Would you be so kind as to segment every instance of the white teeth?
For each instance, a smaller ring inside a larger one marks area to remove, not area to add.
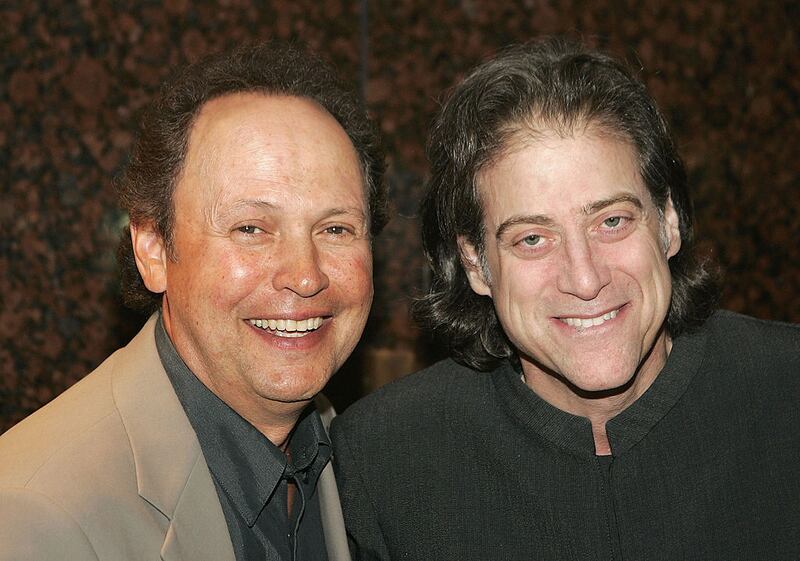
[[[287,319],[250,319],[249,321],[253,326],[270,331],[279,336],[299,337],[319,328],[323,322],[323,317],[314,317],[301,320]]]
[[[601,325],[607,321],[616,317],[618,313],[618,310],[615,310],[593,318],[582,318],[568,317],[560,318],[561,321],[580,330],[586,329],[590,327]]]

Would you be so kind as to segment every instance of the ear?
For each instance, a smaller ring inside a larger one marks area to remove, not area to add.
[[[675,255],[679,251],[681,246],[680,225],[680,221],[670,196],[667,198],[664,213],[664,225],[666,236],[666,255],[668,259]]]
[[[472,289],[477,294],[491,297],[491,287],[488,281],[485,277],[483,269],[480,262],[480,257],[474,245],[467,241],[464,236],[458,236],[457,242],[460,251],[461,261]]]
[[[137,267],[146,287],[153,293],[165,293],[167,286],[167,277],[166,273],[167,261],[167,254],[164,242],[151,223],[135,225],[131,222],[130,229],[133,249]]]

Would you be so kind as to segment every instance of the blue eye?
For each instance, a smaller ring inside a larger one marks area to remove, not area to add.
[[[538,245],[541,240],[541,236],[535,234],[531,234],[522,239],[521,243],[529,246],[533,246]]]
[[[621,225],[623,218],[624,217],[618,216],[613,216],[615,217],[606,218],[608,219],[604,220],[604,225],[613,228],[615,228]]]

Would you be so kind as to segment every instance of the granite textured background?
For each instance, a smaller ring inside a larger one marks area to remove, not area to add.
[[[395,217],[376,245],[376,302],[363,344],[329,389],[340,409],[365,390],[430,360],[440,352],[410,323],[407,312],[410,297],[424,287],[426,276],[415,213],[426,171],[423,149],[427,127],[443,93],[475,64],[502,46],[542,34],[569,33],[635,62],[674,128],[694,186],[701,243],[726,269],[725,307],[762,317],[800,322],[800,215],[799,211],[800,61],[797,1],[709,0],[702,3],[647,0],[296,0],[292,1],[184,0],[125,2],[102,0],[50,1],[0,3],[0,390],[0,433],[74,383],[130,338],[144,320],[119,305],[114,249],[124,217],[116,208],[111,181],[125,163],[139,111],[174,66],[242,40],[273,37],[303,41],[329,58],[347,79],[359,84],[385,136]]]

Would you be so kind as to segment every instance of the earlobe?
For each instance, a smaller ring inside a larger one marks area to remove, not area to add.
[[[165,293],[167,286],[167,277],[166,273],[167,261],[167,252],[162,238],[154,229],[152,224],[142,224],[136,225],[132,223],[130,227],[131,239],[137,267],[146,287],[153,293]]]
[[[491,288],[484,275],[484,272],[480,261],[480,257],[474,245],[467,241],[464,236],[459,236],[457,240],[460,252],[462,265],[468,278],[472,290],[477,294],[491,297]]]
[[[664,225],[666,236],[666,255],[668,259],[677,254],[681,247],[680,220],[672,202],[671,197],[668,197],[665,207],[664,214]]]

